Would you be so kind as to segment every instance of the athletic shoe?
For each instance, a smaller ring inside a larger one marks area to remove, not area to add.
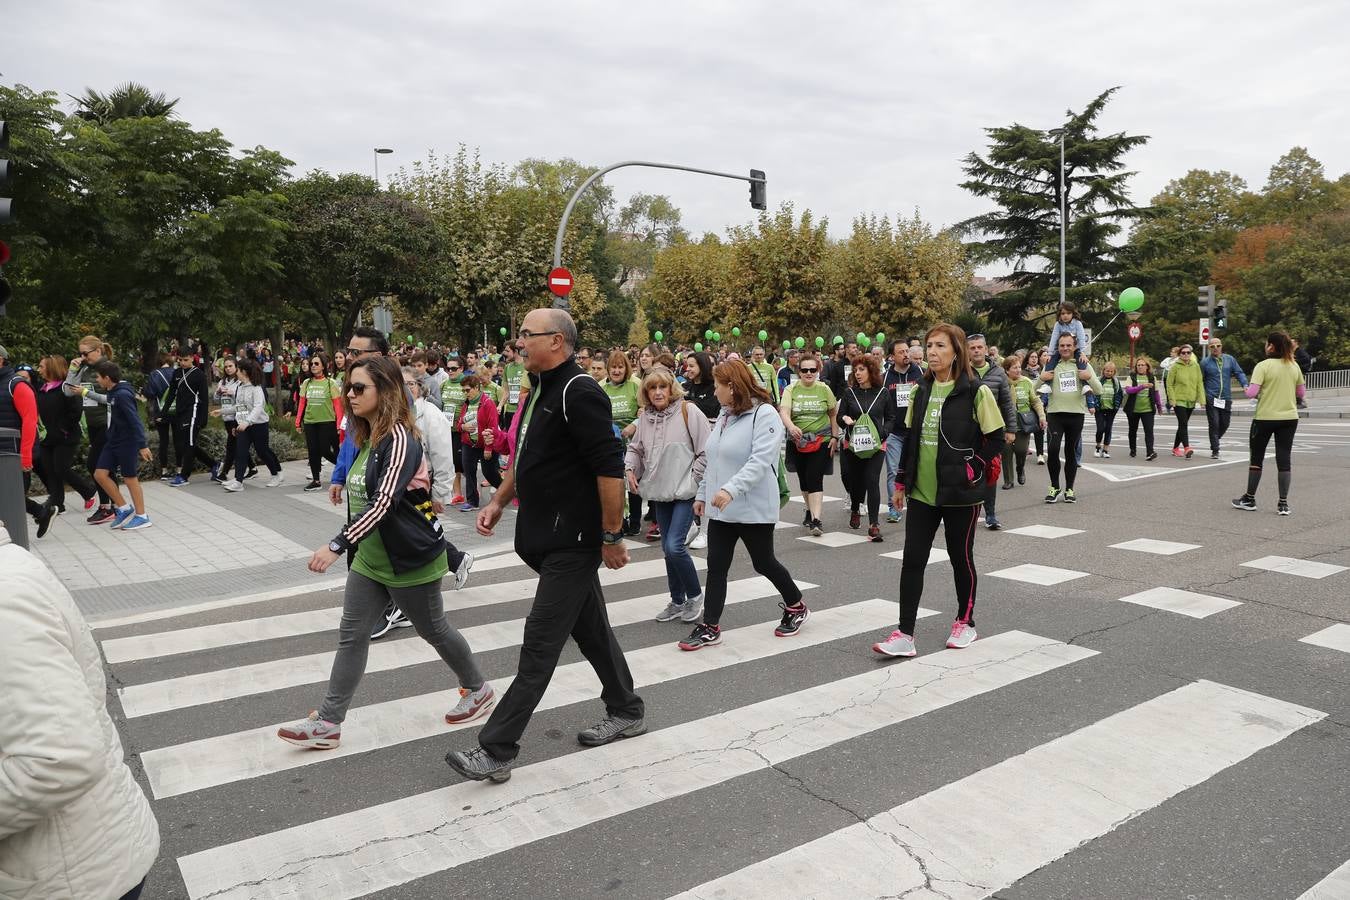
[[[823,525],[819,519],[812,519],[810,527],[810,532],[811,536],[820,537],[823,532]]]
[[[1093,453],[1094,457],[1100,458],[1101,454],[1100,447],[1095,448]]]
[[[1174,457],[1181,458],[1184,456],[1184,450],[1179,446],[1172,448],[1172,454]]]
[[[1056,488],[1052,487],[1048,489],[1044,502],[1048,504],[1055,504],[1060,498],[1060,490]]]
[[[626,518],[624,522],[623,530],[626,536],[635,536],[639,534],[641,529],[640,523],[631,521],[632,520]]]
[[[244,480],[252,479],[258,475],[258,471],[256,467],[250,466],[245,473]]]
[[[1232,506],[1237,509],[1248,511],[1257,511],[1257,506],[1254,497],[1245,494],[1232,500]]]
[[[130,518],[134,515],[134,507],[128,506],[115,511],[113,520],[110,525],[110,529],[120,529],[125,523]]]
[[[1037,465],[1046,465],[1045,461],[1046,459],[1044,454],[1038,454],[1036,461]]]
[[[1074,489],[1065,489],[1064,494],[1064,502],[1069,503],[1076,503],[1076,495]]]
[[[454,708],[445,714],[445,721],[450,724],[458,724],[476,719],[492,708],[495,702],[495,695],[491,684],[486,682],[476,691],[471,691],[465,688],[459,688],[460,699]]]
[[[995,516],[986,516],[986,520],[985,523],[988,530],[993,531],[1001,530],[1001,524]]]
[[[515,760],[504,761],[495,759],[484,748],[476,747],[466,752],[450,751],[445,758],[447,764],[465,778],[478,781],[489,780],[495,783],[502,783],[509,780]]]
[[[707,535],[702,529],[699,532],[688,545],[688,549],[707,549]]]
[[[452,498],[451,503],[452,506],[456,506],[464,503],[467,499],[462,495],[457,495]]]
[[[1280,516],[1288,516],[1292,514],[1287,500],[1279,500],[1277,508],[1277,514]]]
[[[808,507],[804,513],[803,527],[808,529],[811,527],[812,521],[811,515]]]
[[[111,507],[99,506],[87,519],[87,524],[93,525],[97,525],[109,522],[115,517],[115,513]]]
[[[698,624],[685,640],[678,642],[679,649],[686,651],[695,651],[707,646],[715,645],[721,643],[721,631],[719,626]]]
[[[875,653],[891,657],[914,657],[917,652],[912,636],[905,634],[898,629],[893,631],[886,640],[872,644],[872,648]]]
[[[861,523],[860,513],[856,510],[851,512],[849,518],[849,528],[855,530],[859,528]]]
[[[42,510],[36,518],[37,527],[36,538],[42,538],[46,534],[50,527],[51,523],[57,514],[58,507],[49,503],[43,506]]]
[[[701,616],[704,605],[704,599],[702,594],[695,597],[687,598],[683,605],[683,609],[681,617],[684,623],[696,623]]]
[[[1131,458],[1135,458],[1137,454],[1136,450],[1132,448],[1129,452],[1129,457]]]
[[[901,513],[893,508],[888,510],[886,518],[887,523],[894,524],[901,522]]]
[[[775,636],[782,637],[796,635],[809,616],[809,611],[803,601],[794,607],[789,607],[785,604],[779,603],[780,608],[784,610],[782,619],[774,631]]]
[[[373,640],[382,637],[394,628],[411,627],[412,624],[400,609],[392,601],[387,604],[381,617],[377,622],[372,632],[371,639]]]
[[[1217,450],[1211,452],[1211,459],[1220,459],[1220,454]]]
[[[84,499],[83,508],[85,511],[89,511],[93,509],[95,505],[97,497],[96,495]],[[169,480],[162,476],[161,480]]]
[[[277,734],[279,738],[288,743],[310,749],[335,749],[340,743],[340,724],[330,722],[320,719],[317,711],[312,711],[307,718],[279,728]]]
[[[976,630],[973,626],[959,622],[954,622],[946,646],[953,649],[959,649],[967,647],[976,640],[977,636]]]
[[[598,747],[621,739],[639,736],[648,732],[643,718],[634,719],[611,715],[592,726],[579,732],[576,737],[580,744],[590,747]]]
[[[1101,458],[1109,459],[1110,457],[1109,449],[1104,447],[1101,453]]]
[[[158,481],[166,483],[172,481],[173,476],[170,472],[165,472],[160,475]]]
[[[1194,450],[1189,446],[1184,446],[1184,458],[1188,459],[1192,458],[1194,454]]]
[[[1014,488],[1014,484],[1010,481],[1007,481],[1002,484],[1002,490],[1010,490]]]
[[[473,554],[468,551],[464,552],[460,563],[454,573],[456,591],[462,589],[468,584],[470,573],[476,559]]]
[[[467,501],[458,506],[459,511],[464,512],[470,512],[477,511],[479,507],[475,504]]]
[[[1154,451],[1149,451],[1146,457],[1146,461],[1152,461],[1158,459],[1158,454]]]
[[[1017,475],[1017,485],[1025,485],[1025,476],[1024,472],[1019,472]]]
[[[320,481],[316,480],[310,480],[303,488],[304,492],[314,492],[323,490],[323,487]]]
[[[656,615],[655,621],[660,622],[668,622],[680,619],[684,611],[682,603],[677,603],[670,601],[661,612]]]
[[[180,474],[173,476],[173,478],[169,483],[169,487],[180,487],[189,484],[189,480]]]
[[[244,490],[244,485],[239,481],[233,478],[228,481],[222,483],[223,489],[230,492],[239,492]]]
[[[867,534],[870,541],[876,543],[884,542],[879,525],[873,524],[869,526]]]
[[[267,481],[265,486],[269,488],[281,487],[285,482],[284,472],[279,472],[275,474]]]
[[[650,526],[646,535],[646,540],[649,542],[655,542],[661,540],[661,532],[658,524],[653,522]]]
[[[220,474],[222,467],[220,463],[214,463],[210,469],[210,480],[217,483],[221,483],[223,480],[220,476]]]
[[[153,524],[147,515],[134,515],[122,525],[122,530],[126,531],[137,530],[149,527]]]

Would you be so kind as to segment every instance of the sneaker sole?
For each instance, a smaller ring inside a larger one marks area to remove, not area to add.
[[[461,724],[472,721],[482,717],[494,707],[497,701],[495,693],[470,713],[460,718],[452,718],[451,714],[447,713],[444,718],[448,724]]]
[[[640,736],[646,734],[648,730],[645,721],[635,730],[626,730],[615,735],[605,740],[599,741],[589,741],[578,735],[578,743],[587,747],[597,747],[606,745],[620,740]]]
[[[136,525],[123,525],[120,530],[128,531],[129,530],[139,530],[153,526],[153,522],[147,522]]]
[[[720,645],[721,641],[720,635],[714,640],[703,642],[696,645],[679,642],[677,645],[681,651],[694,652],[707,647]]]
[[[678,612],[670,616],[659,615],[653,620],[660,623],[665,623],[682,619],[682,613]]]
[[[808,621],[810,613],[808,608],[805,614],[795,629],[785,632],[776,627],[774,633],[776,637],[789,637],[797,635],[800,631],[801,627]]]
[[[974,641],[973,639],[965,643],[958,643],[949,641],[945,644],[948,649],[963,649],[969,647]]]
[[[281,740],[291,745],[307,749],[325,750],[336,749],[339,745],[341,737],[335,738],[309,739],[294,738],[282,735],[277,735]]]
[[[917,649],[907,653],[893,653],[886,650],[879,644],[872,644],[872,650],[876,653],[887,658],[911,658],[917,655]]]

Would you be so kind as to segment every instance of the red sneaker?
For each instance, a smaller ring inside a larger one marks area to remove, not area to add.
[[[457,495],[451,499],[451,505],[462,505],[465,501],[465,497],[462,495]]]

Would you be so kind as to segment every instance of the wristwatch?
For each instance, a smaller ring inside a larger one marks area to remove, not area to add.
[[[602,531],[602,543],[606,545],[614,545],[621,544],[624,539],[624,533],[621,531]]]
[[[329,550],[334,553],[339,554],[344,553],[344,546],[336,540],[331,540],[328,545]]]

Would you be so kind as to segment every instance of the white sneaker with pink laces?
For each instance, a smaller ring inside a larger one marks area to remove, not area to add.
[[[953,649],[959,649],[967,647],[977,639],[976,629],[971,625],[959,622],[954,622],[946,646]]]
[[[887,639],[872,645],[873,651],[884,656],[895,657],[914,657],[917,652],[912,636],[905,634],[898,629],[893,631]]]

